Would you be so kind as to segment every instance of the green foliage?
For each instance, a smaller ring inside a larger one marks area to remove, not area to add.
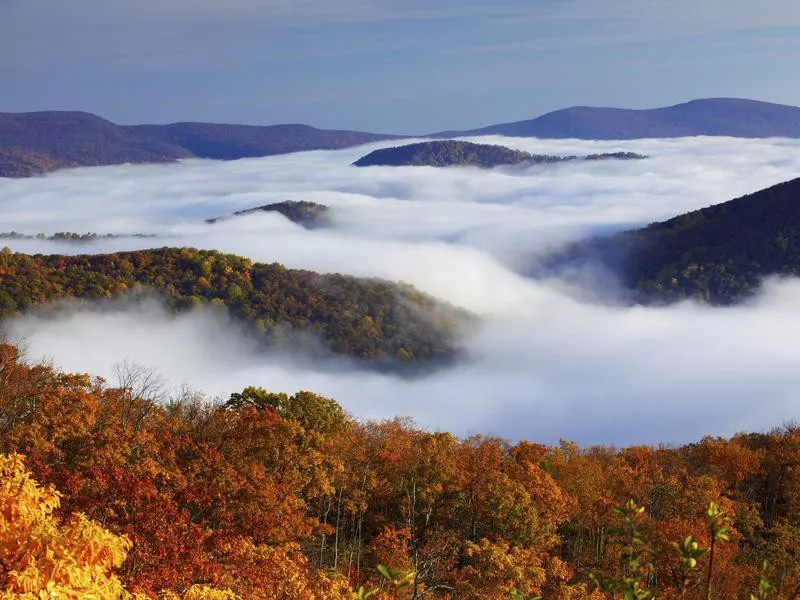
[[[394,589],[398,590],[412,585],[416,574],[412,571],[392,568],[379,564],[376,569],[383,581]],[[366,586],[360,586],[358,590],[352,594],[353,600],[365,600],[381,592],[380,589],[373,589],[367,590]]]
[[[768,561],[763,561],[761,572],[758,574],[757,579],[758,586],[756,594],[750,594],[750,600],[767,600],[774,589],[773,585],[768,577],[770,566]]]
[[[412,571],[408,571],[401,569],[395,569],[382,565],[377,565],[377,570],[384,580],[397,588],[407,587],[413,584],[415,573]]]
[[[268,409],[277,412],[281,417],[299,423],[305,430],[311,430],[331,435],[348,429],[350,421],[346,413],[336,401],[310,392],[302,391],[290,396],[286,394],[268,392],[262,388],[252,387],[247,387],[240,393],[232,393],[225,407],[236,410],[246,406],[252,406],[261,410]]]
[[[681,544],[673,543],[675,549],[680,561],[679,567],[676,573],[676,577],[681,594],[685,595],[688,590],[696,588],[698,583],[698,560],[708,552],[709,548],[701,547],[693,535],[688,535]]]
[[[727,304],[753,294],[759,287],[764,276],[773,274],[800,275],[800,178],[732,201],[682,215],[668,221],[653,225],[632,235],[633,247],[627,267],[627,281],[646,297],[670,300],[691,297],[717,304]]]
[[[618,274],[624,286],[630,290],[634,299],[648,303],[672,302],[690,298],[719,305],[731,304],[755,294],[766,275],[800,276],[800,178],[727,202],[681,215],[640,229],[576,244],[561,253],[548,259],[538,268],[548,271],[586,262],[599,262]]]
[[[710,549],[700,547],[694,536],[691,535],[686,537],[681,544],[673,543],[682,565],[687,569],[691,570],[695,569],[699,558],[703,556]]]
[[[622,524],[618,527],[609,531],[610,535],[615,536],[617,543],[623,546],[621,557],[624,567],[622,576],[608,578],[604,578],[592,573],[589,577],[601,591],[614,593],[618,592],[622,594],[623,600],[648,600],[655,597],[655,592],[651,587],[649,583],[653,570],[653,565],[648,561],[649,545],[645,534],[640,524],[645,508],[636,504],[633,500],[629,500],[624,506],[612,509]]]
[[[715,502],[710,502],[707,512],[707,520],[712,541],[730,541],[730,527],[729,529],[730,518],[726,516]]]
[[[213,251],[204,251],[186,248],[164,248],[103,255],[51,256],[0,253],[0,284],[4,293],[0,303],[0,317],[66,298],[91,300],[104,299],[128,293],[156,292],[163,297],[168,308],[179,311],[202,305],[225,307],[231,316],[256,331],[263,342],[273,345],[294,344],[301,333],[313,334],[325,344],[317,352],[352,356],[396,367],[400,364],[451,359],[455,354],[459,325],[471,319],[466,313],[423,294],[411,287],[374,279],[361,279],[339,275],[322,275],[309,271],[289,270],[278,264],[254,264],[246,259]]]
[[[710,539],[709,557],[707,569],[706,588],[706,596],[707,600],[711,600],[712,596],[712,581],[714,565],[715,551],[717,542],[725,542],[730,541],[730,520],[719,507],[715,502],[711,502],[707,510],[707,523]]]

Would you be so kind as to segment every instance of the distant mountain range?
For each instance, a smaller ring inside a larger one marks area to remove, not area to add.
[[[580,160],[631,160],[648,158],[640,154],[625,152],[594,154],[586,156],[566,156],[533,154],[499,145],[481,144],[455,140],[444,140],[410,144],[376,150],[352,163],[358,167],[381,166],[430,166],[434,167],[467,166],[486,168],[508,165],[531,165],[555,163]]]
[[[154,163],[171,162],[183,158],[206,158],[226,160],[322,149],[338,149],[400,137],[360,132],[322,130],[304,125],[249,126],[205,123],[179,123],[168,125],[121,126],[89,113],[55,111],[17,114],[0,113],[0,177],[23,177],[69,167],[106,165],[128,163]]]
[[[208,158],[226,160],[322,149],[341,149],[384,140],[401,139],[408,136],[319,129],[304,125],[253,126],[203,123],[121,126],[89,113],[52,111],[28,113],[0,113],[0,177],[23,177],[69,167],[117,164],[170,162],[183,158]],[[610,108],[575,107],[553,112],[531,120],[495,125],[473,130],[441,132],[426,137],[437,138],[492,135],[561,139],[568,138],[607,140],[624,140],[653,137],[677,137],[702,135],[744,137],[800,137],[800,108],[751,100],[718,98],[699,100],[664,108],[641,110]]]
[[[792,106],[742,99],[716,98],[695,100],[685,103],[662,108],[638,110],[632,109],[588,107],[579,106],[555,111],[531,120],[493,125],[473,130],[440,132],[433,137],[450,137],[496,135],[515,137],[535,137],[551,139],[624,140],[647,138],[669,138],[691,136],[725,136],[751,138],[774,137],[800,137],[800,108]]]
[[[758,290],[764,277],[775,275],[800,276],[800,177],[730,201],[681,215],[640,229],[576,244],[565,252],[546,260],[545,271],[571,271],[575,266],[601,264],[617,274],[636,302],[660,303],[692,298],[715,304],[731,304],[750,296]]]

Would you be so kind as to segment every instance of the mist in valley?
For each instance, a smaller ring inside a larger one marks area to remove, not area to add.
[[[24,180],[0,180],[0,196],[6,209],[2,230],[31,234],[64,231],[155,235],[63,242],[35,239],[3,240],[0,244],[27,253],[91,253],[173,246],[214,249],[289,267],[403,281],[479,316],[479,326],[465,334],[463,359],[451,367],[413,378],[374,372],[348,359],[322,365],[294,353],[266,351],[217,311],[197,310],[175,316],[153,302],[70,305],[54,313],[23,315],[6,323],[7,336],[24,340],[30,359],[47,357],[63,369],[112,377],[114,365],[126,359],[158,370],[171,390],[186,384],[220,399],[251,384],[289,393],[305,388],[334,398],[356,417],[374,419],[411,415],[420,426],[463,434],[480,433],[552,443],[563,437],[584,444],[679,443],[710,433],[722,435],[774,427],[797,416],[795,395],[800,385],[800,351],[793,342],[800,334],[800,281],[769,279],[758,296],[738,307],[716,308],[686,302],[666,307],[631,306],[615,300],[613,275],[603,272],[570,279],[531,279],[525,275],[536,260],[578,239],[627,229],[734,198],[795,177],[800,171],[800,141],[697,138],[619,142],[554,141],[508,138],[479,139],[536,153],[564,155],[627,151],[650,155],[649,160],[580,162],[495,170],[413,167],[350,167],[351,162],[380,145],[330,152],[313,152],[229,162],[191,160],[173,165],[121,166],[77,169]],[[272,212],[208,223],[204,220],[283,200],[307,200],[331,206],[331,227],[310,231]]]

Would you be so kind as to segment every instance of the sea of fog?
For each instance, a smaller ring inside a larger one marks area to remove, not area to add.
[[[211,396],[224,396],[249,384],[289,393],[303,388],[333,397],[355,416],[375,419],[410,415],[420,426],[465,434],[479,433],[551,443],[563,438],[586,444],[677,443],[711,435],[766,429],[798,418],[800,381],[800,281],[768,281],[759,297],[737,308],[712,308],[687,302],[662,308],[617,305],[598,291],[553,279],[536,281],[521,275],[536,257],[582,237],[626,229],[734,198],[800,175],[800,140],[708,138],[614,142],[501,138],[475,139],[544,154],[577,155],[625,150],[650,155],[649,160],[573,162],[510,169],[351,167],[351,162],[380,145],[225,162],[190,160],[178,164],[81,168],[28,179],[0,179],[1,230],[50,234],[60,231],[154,235],[158,237],[106,239],[79,245],[31,239],[0,242],[22,252],[83,253],[175,246],[209,248],[294,267],[403,281],[482,316],[481,327],[466,340],[469,358],[455,367],[413,380],[369,372],[347,361],[332,371],[286,356],[264,355],[225,320],[203,311],[179,316],[167,315],[156,303],[120,304],[111,310],[67,309],[53,317],[23,316],[7,324],[11,339],[24,339],[31,359],[47,357],[66,370],[110,376],[116,363],[126,360],[157,368],[171,389],[187,383]],[[261,214],[206,224],[204,219],[283,200],[309,200],[333,207],[333,227],[309,231],[277,214]]]

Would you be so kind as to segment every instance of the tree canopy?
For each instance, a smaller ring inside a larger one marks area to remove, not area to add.
[[[27,598],[49,588],[63,590],[66,597],[85,597],[91,588],[98,598],[151,597],[344,600],[355,597],[419,599],[540,597],[557,600],[611,600],[629,592],[632,598],[795,599],[800,588],[800,430],[790,426],[772,432],[706,439],[679,447],[582,448],[566,441],[555,447],[482,436],[462,437],[424,430],[403,419],[367,423],[348,416],[335,401],[306,391],[286,396],[252,386],[221,402],[190,393],[159,401],[143,371],[135,371],[119,385],[26,362],[14,346],[1,345],[0,362],[0,598]]]

